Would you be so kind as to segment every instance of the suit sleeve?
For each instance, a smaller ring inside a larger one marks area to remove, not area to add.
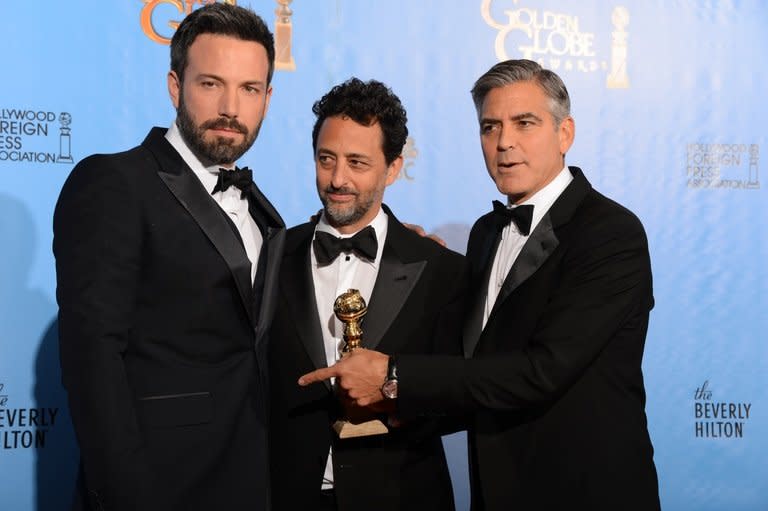
[[[573,241],[561,263],[559,284],[539,317],[535,332],[524,348],[486,355],[467,360],[456,357],[436,357],[404,356],[398,359],[400,413],[407,417],[440,410],[452,413],[471,412],[480,410],[513,411],[546,404],[564,393],[590,366],[610,341],[620,342],[622,332],[645,328],[648,312],[652,306],[650,265],[645,234],[638,220],[626,214],[602,220],[580,239]],[[499,334],[512,337],[516,333],[511,329]]]
[[[460,256],[451,254],[450,259],[446,257],[442,268],[437,277],[443,281],[443,300],[439,305],[439,311],[433,325],[432,337],[433,341],[432,353],[448,355],[460,355],[462,351],[462,329],[466,304],[468,276],[465,259]]]
[[[445,302],[440,305],[440,311],[435,322],[433,333],[434,343],[431,354],[460,356],[462,352],[462,338],[463,324],[465,315],[468,286],[468,272],[465,259],[456,257],[454,263],[447,265],[440,277],[448,284],[445,295]],[[463,414],[457,415],[452,414],[448,415],[443,410],[434,410],[423,415],[437,415],[434,425],[436,434],[445,435],[465,430],[467,426],[467,419]]]
[[[114,157],[96,156],[83,161],[74,170],[62,189],[54,215],[54,252],[56,259],[60,349],[63,381],[68,393],[70,409],[81,451],[90,497],[101,501],[105,509],[137,509],[147,490],[149,475],[144,458],[142,440],[134,408],[134,398],[128,383],[123,357],[130,340],[140,272],[141,246],[140,203],[133,183],[118,170]]]

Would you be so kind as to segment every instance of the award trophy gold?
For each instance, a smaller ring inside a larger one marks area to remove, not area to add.
[[[360,323],[367,310],[367,305],[358,290],[350,289],[337,297],[334,303],[334,312],[336,316],[344,325],[343,337],[345,342],[342,352],[342,357],[359,348],[362,337],[362,331]],[[376,435],[388,433],[388,429],[381,420],[370,418],[370,413],[365,413],[364,410],[357,409],[353,412],[347,409],[346,418],[335,422],[333,428],[341,439]]]
[[[296,65],[291,52],[292,26],[291,17],[293,13],[289,6],[293,0],[276,0],[279,6],[275,11],[276,16],[274,36],[275,56],[275,68],[279,70],[296,71]]]

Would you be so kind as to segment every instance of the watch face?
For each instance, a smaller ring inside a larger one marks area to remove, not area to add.
[[[386,399],[396,399],[397,397],[398,384],[397,380],[387,380],[383,385],[381,389],[382,393]]]

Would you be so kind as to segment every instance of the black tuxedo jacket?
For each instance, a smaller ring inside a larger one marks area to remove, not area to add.
[[[474,510],[654,510],[659,508],[657,481],[644,409],[645,397],[641,365],[649,314],[653,305],[651,271],[646,237],[640,221],[629,211],[593,190],[579,169],[572,166],[573,180],[532,233],[508,274],[485,328],[480,331],[489,273],[499,236],[490,214],[480,218],[471,230],[467,256],[475,289],[464,336],[465,359],[400,357],[400,411],[405,417],[422,414],[425,410],[474,411],[469,436]]]
[[[313,509],[317,503],[329,450],[333,446],[334,482],[339,510],[452,510],[454,506],[450,480],[439,431],[435,421],[416,420],[400,428],[390,428],[389,434],[365,438],[338,440],[331,427],[340,414],[336,397],[327,383],[301,388],[296,384],[299,375],[327,365],[311,270],[310,251],[315,225],[310,223],[290,229],[287,234],[285,258],[281,269],[279,299],[271,334],[270,364],[272,377],[271,416],[273,500],[276,510]],[[387,353],[460,353],[464,282],[464,262],[462,257],[406,229],[385,206],[388,216],[388,231],[379,270],[366,315],[362,323],[364,346]]]
[[[268,505],[267,404],[267,334],[273,314],[285,230],[281,218],[254,184],[250,193],[251,210],[264,236],[257,287],[251,280],[250,264],[236,230],[188,166],[164,137],[165,129],[154,128],[140,146],[120,154],[90,156],[77,165],[63,187],[54,216],[54,249],[57,267],[60,339],[62,371],[82,457],[92,507],[109,510],[155,510],[266,509]]]

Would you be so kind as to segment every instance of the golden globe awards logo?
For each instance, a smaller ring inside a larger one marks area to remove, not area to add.
[[[605,84],[607,88],[628,88],[630,83],[627,68],[628,53],[627,49],[628,35],[627,29],[630,21],[629,11],[624,6],[617,6],[611,11],[610,53],[598,48],[594,31],[584,28],[578,15],[569,13],[538,9],[521,5],[520,0],[481,0],[481,15],[487,24],[498,31],[494,47],[497,58],[501,61],[513,58],[522,58],[536,61],[541,65],[556,72],[573,71],[588,73],[600,72],[606,74]]]
[[[759,189],[759,157],[760,149],[758,144],[728,143],[689,143],[686,147],[686,167],[685,172],[688,188],[701,189]]]
[[[0,383],[0,445],[4,450],[23,449],[33,448],[37,449],[45,447],[47,434],[50,429],[55,426],[58,412],[58,408],[48,408],[44,407],[34,408],[8,408],[9,396],[4,392],[5,388],[4,384]]]
[[[73,163],[72,148],[72,115],[68,112],[61,112],[57,113],[52,111],[23,108],[8,108],[0,107],[0,163],[10,162],[15,163],[25,162],[34,163]]]
[[[142,0],[144,4],[140,13],[140,26],[145,35],[154,42],[165,45],[170,45],[173,34],[178,27],[182,19],[195,9],[208,4],[216,3],[216,0]],[[275,11],[276,16],[274,29],[275,43],[275,69],[279,70],[292,71],[297,68],[291,52],[292,28],[291,17],[293,13],[289,6],[293,0],[276,0],[277,7]],[[237,0],[220,0],[221,4],[237,5]]]
[[[694,395],[694,429],[696,438],[742,438],[744,434],[744,426],[750,417],[751,403],[723,401],[714,400],[714,391],[707,379],[701,386],[696,388]]]
[[[216,0],[143,0],[144,4],[140,16],[140,22],[143,32],[152,40],[158,43],[168,45],[174,32],[184,17],[192,12],[195,7],[212,3]],[[161,30],[156,27],[162,26],[156,18],[163,18],[170,30]],[[236,4],[236,0],[223,0],[223,3],[234,5]]]

